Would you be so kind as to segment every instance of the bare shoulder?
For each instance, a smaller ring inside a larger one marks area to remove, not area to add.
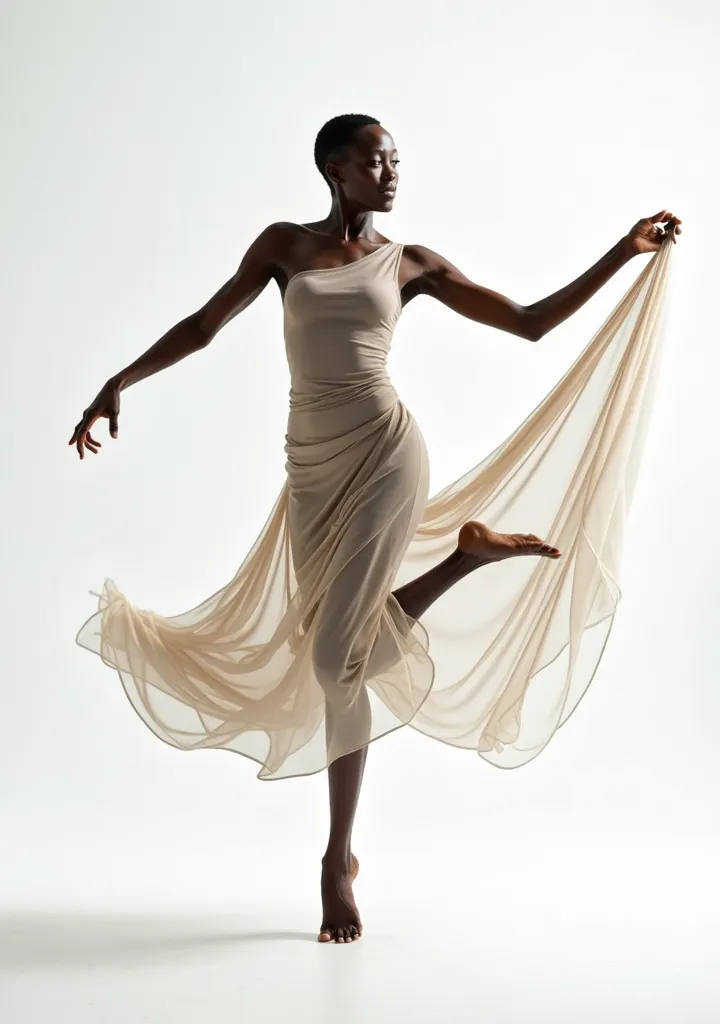
[[[304,224],[286,221],[279,221],[271,224],[265,229],[268,236],[285,243],[315,239],[320,235],[325,234],[321,229],[323,224],[317,223],[312,223]]]
[[[420,294],[432,294],[442,279],[452,272],[459,273],[455,267],[446,259],[426,246],[415,244],[405,244],[403,248],[403,265],[402,270],[403,286],[407,291],[409,297]]]
[[[268,225],[252,245],[257,247],[258,254],[263,261],[271,266],[275,278],[281,286],[299,267],[306,266],[318,247],[318,239],[324,236],[318,229],[322,225],[304,224],[286,221],[277,221]]]
[[[248,249],[248,255],[251,259],[255,256],[274,266],[280,262],[280,257],[288,248],[294,244],[300,231],[300,226],[290,222],[278,221],[270,224],[263,229]]]
[[[286,221],[278,221],[270,224],[265,230],[268,235],[286,242],[297,238],[306,230],[305,226],[297,223]]]

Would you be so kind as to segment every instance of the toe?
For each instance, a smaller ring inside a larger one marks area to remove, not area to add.
[[[332,936],[330,930],[323,928],[320,932],[318,940],[319,942],[324,943],[331,941]]]
[[[541,555],[555,558],[560,556],[559,550],[552,545],[545,541],[535,535],[527,535],[525,539],[527,547],[532,550]]]

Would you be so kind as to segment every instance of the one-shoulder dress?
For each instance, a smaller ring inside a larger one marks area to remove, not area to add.
[[[170,617],[135,607],[109,579],[101,591],[98,608],[80,629],[76,640],[116,670],[133,707],[157,737],[180,749],[222,748],[242,754],[260,764],[258,779],[273,780],[319,772],[334,760],[404,725],[505,768],[519,767],[536,757],[574,710],[593,678],[616,612],[623,531],[639,464],[656,375],[671,244],[669,238],[654,255],[562,380],[506,441],[465,474],[430,498],[427,451],[420,430],[388,377],[387,358],[402,306],[398,278],[403,246],[390,241],[348,266],[296,273],[284,295],[284,334],[291,381],[284,481],[265,525],[232,580],[188,613]],[[418,622],[405,614],[392,591],[453,553],[461,525],[475,518],[502,532],[533,532],[564,552],[561,560],[517,558],[473,572],[444,594]]]

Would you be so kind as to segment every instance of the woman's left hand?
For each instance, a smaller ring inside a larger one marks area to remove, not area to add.
[[[632,256],[659,250],[669,233],[675,243],[676,236],[682,232],[679,225],[683,222],[669,211],[663,210],[653,216],[639,220],[627,235],[625,240]]]

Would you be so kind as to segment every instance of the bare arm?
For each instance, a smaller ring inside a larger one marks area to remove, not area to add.
[[[287,230],[285,225],[275,224],[264,230],[252,244],[245,254],[236,273],[199,309],[175,325],[136,360],[109,380],[84,412],[81,420],[76,427],[68,444],[76,446],[81,460],[86,449],[95,455],[102,445],[90,433],[91,426],[100,418],[108,418],[111,437],[117,438],[120,394],[124,389],[176,363],[192,353],[206,347],[222,327],[253,302],[264,289],[276,272],[276,259],[280,246],[286,240]]]
[[[258,297],[272,278],[275,267],[275,257],[282,226],[272,225],[263,231],[248,249],[235,274],[199,309],[174,326],[142,355],[113,378],[121,390],[176,363],[190,354],[207,346],[221,329]]]
[[[432,251],[419,246],[407,247],[406,254],[416,263],[419,274],[406,287],[410,298],[417,294],[428,294],[467,318],[502,330],[532,341],[537,341],[577,311],[622,267],[635,255],[657,251],[666,240],[676,241],[682,221],[669,211],[661,210],[653,216],[639,220],[623,238],[586,272],[564,288],[529,306],[524,306],[472,282],[450,263]]]
[[[624,237],[595,264],[582,275],[562,289],[525,308],[535,326],[532,340],[539,340],[578,310],[635,255],[628,237]]]
[[[580,308],[634,255],[627,238],[623,238],[587,272],[561,290],[529,306],[521,305],[503,295],[476,284],[448,261],[432,251],[419,246],[413,246],[408,254],[418,263],[421,273],[417,280],[410,283],[412,294],[428,294],[464,317],[531,341],[537,341]]]

